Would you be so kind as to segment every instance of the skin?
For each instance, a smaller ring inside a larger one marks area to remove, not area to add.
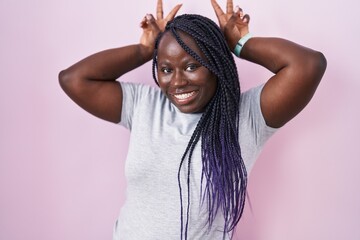
[[[244,59],[260,65],[274,73],[274,76],[269,79],[266,83],[261,94],[260,102],[263,115],[268,126],[277,128],[282,126],[299,113],[309,102],[313,96],[317,87],[318,86],[325,71],[327,63],[323,54],[321,53],[286,40],[277,38],[251,38],[243,47],[240,57]],[[234,48],[239,39],[249,32],[248,26],[250,19],[249,15],[243,13],[242,9],[238,8],[234,9],[232,0],[227,0],[226,12],[224,12],[215,0],[211,0],[211,2],[219,22],[220,27],[224,33],[226,39],[230,49]]]
[[[216,91],[217,83],[216,77],[208,69],[203,66],[183,50],[171,33],[167,31],[162,38],[159,44],[158,59],[158,80],[160,88],[174,105],[182,112],[187,113],[202,112],[214,95]],[[202,53],[192,38],[185,34],[181,34],[183,41],[200,56],[204,57]]]
[[[97,53],[84,59],[65,70],[61,71],[59,75],[60,85],[64,90],[76,103],[89,112],[102,119],[116,123],[121,120],[122,95],[121,86],[115,79],[151,60],[156,36],[163,30],[167,22],[174,17],[182,5],[176,5],[164,19],[162,1],[158,0],[156,20],[150,13],[140,22],[143,32],[139,44],[130,45]],[[245,60],[258,64],[266,68],[275,74],[266,83],[261,94],[261,109],[268,126],[277,128],[282,126],[299,113],[310,101],[326,69],[326,60],[322,53],[304,47],[284,39],[274,38],[264,38],[254,37],[247,41],[242,50],[240,57]],[[180,49],[177,57],[165,52],[165,45],[175,47],[175,43],[169,39],[161,39],[161,49],[163,55],[158,56],[164,59],[166,55],[173,66],[173,71],[170,75],[173,80],[169,80],[167,75],[159,75],[160,87],[169,98],[183,112],[194,112],[201,111],[211,97],[201,98],[202,100],[188,106],[180,106],[171,96],[176,89],[187,91],[208,88],[200,82],[208,78],[206,73],[201,73],[199,77],[193,77],[191,72],[184,71],[184,65],[174,63],[175,59],[181,59],[187,54],[181,54]],[[239,39],[249,32],[248,26],[250,17],[238,8],[234,11],[232,0],[228,0],[225,13],[215,0],[210,0],[230,49],[234,48]],[[178,88],[173,88],[178,83],[185,85]]]
[[[121,120],[122,98],[122,90],[120,85],[116,80],[124,74],[142,65],[152,59],[156,36],[164,29],[167,22],[173,19],[176,14],[181,7],[181,4],[175,6],[165,18],[163,16],[163,8],[162,1],[158,0],[157,7],[157,16],[156,20],[151,14],[146,15],[139,25],[143,29],[143,33],[138,44],[107,50],[94,54],[78,62],[59,73],[59,81],[60,85],[67,95],[82,108],[92,114],[102,119],[112,122],[117,123]]]

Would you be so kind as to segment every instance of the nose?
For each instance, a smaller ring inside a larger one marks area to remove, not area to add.
[[[176,70],[178,71],[174,71],[174,73],[171,79],[171,85],[175,87],[179,87],[186,86],[188,84],[188,80],[186,78],[184,74],[181,70]]]

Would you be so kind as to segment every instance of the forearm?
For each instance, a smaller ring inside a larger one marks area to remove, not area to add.
[[[292,68],[297,69],[300,67],[304,69],[308,68],[306,67],[313,68],[310,64],[323,64],[324,60],[322,55],[318,52],[302,46],[287,40],[278,38],[262,38],[256,37],[249,39],[242,49],[240,57],[246,60],[253,62],[262,66],[266,68],[275,74],[284,69],[288,70]]]
[[[63,71],[62,71],[60,75],[65,75],[69,78],[87,80],[114,80],[118,78],[122,75],[140,66],[150,60],[153,55],[145,49],[142,45],[136,44],[118,48],[106,50],[92,55],[82,60]]]

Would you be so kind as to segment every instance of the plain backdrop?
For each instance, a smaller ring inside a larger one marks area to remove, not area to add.
[[[141,32],[139,24],[145,13],[155,13],[156,1],[88,0],[0,0],[0,179],[0,240],[62,240],[67,239],[86,240],[111,239],[113,224],[125,199],[124,192],[126,185],[123,170],[128,144],[129,133],[120,126],[103,121],[92,116],[77,106],[64,94],[59,86],[57,76],[60,70],[95,52],[138,42]],[[253,210],[252,214],[247,203],[245,213],[239,225],[235,239],[258,240],[339,240],[360,240],[360,148],[359,143],[360,127],[359,68],[358,64],[360,35],[358,16],[358,2],[354,0],[310,1],[261,0],[236,2],[251,16],[250,30],[256,36],[269,36],[286,38],[324,53],[328,61],[328,67],[316,94],[306,109],[279,131],[270,139],[252,171],[248,189]],[[243,91],[267,80],[272,75],[260,66],[236,59]],[[216,20],[209,0],[182,0],[183,6],[180,13],[198,13]],[[135,71],[125,75],[122,80],[153,84],[149,62]],[[178,2],[174,0],[164,0],[165,14]],[[225,0],[219,0],[219,4],[225,7]]]

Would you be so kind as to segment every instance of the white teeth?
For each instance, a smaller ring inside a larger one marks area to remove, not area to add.
[[[180,100],[186,99],[187,98],[193,95],[194,95],[195,92],[193,91],[194,92],[179,94],[174,94],[174,97]]]

